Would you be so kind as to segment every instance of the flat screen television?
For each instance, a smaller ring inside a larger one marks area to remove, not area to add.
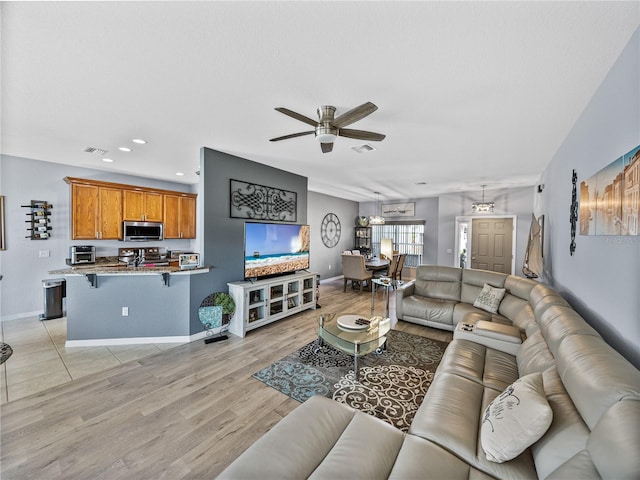
[[[245,240],[244,259],[245,279],[274,276],[309,268],[309,256],[310,236],[309,225],[279,224],[273,223],[245,222]]]

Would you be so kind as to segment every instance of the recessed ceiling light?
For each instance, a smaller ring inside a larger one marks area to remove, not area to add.
[[[131,140],[133,141],[133,142],[137,144],[146,144],[147,142],[145,140],[137,138]]]
[[[118,148],[120,151],[127,152],[131,152],[132,150],[131,148],[127,147],[120,147]]]
[[[177,172],[176,175],[179,176],[184,176],[184,173],[182,172]]]
[[[113,159],[109,158],[102,158],[103,163],[104,162],[111,163],[113,162]]]

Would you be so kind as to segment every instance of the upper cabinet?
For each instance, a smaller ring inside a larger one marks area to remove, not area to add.
[[[163,202],[164,194],[157,192],[153,192],[138,190],[123,190],[123,219],[127,221],[146,221],[163,222]]]
[[[71,185],[71,235],[74,240],[122,239],[122,221],[150,221],[163,222],[165,226],[164,231],[165,238],[195,238],[196,222],[196,194],[165,190],[154,189],[129,185],[67,177],[64,180]]]
[[[71,184],[71,195],[71,219],[72,239],[82,240],[105,239],[122,239],[122,190],[115,188],[93,185]]]
[[[164,216],[165,220],[164,229],[164,234],[165,238],[196,238],[196,196],[184,194],[182,195],[165,195],[164,202]]]

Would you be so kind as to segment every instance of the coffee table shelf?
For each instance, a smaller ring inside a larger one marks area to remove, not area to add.
[[[330,314],[321,315],[317,329],[318,338],[321,345],[326,344],[334,348],[354,357],[354,372],[357,380],[359,370],[358,359],[373,352],[380,353],[386,348],[387,336],[391,328],[391,323],[390,318],[381,317],[377,316],[367,320],[371,322],[368,328],[359,330],[341,327],[338,322],[338,319],[352,314]]]

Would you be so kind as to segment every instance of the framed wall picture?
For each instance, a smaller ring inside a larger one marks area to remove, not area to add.
[[[390,204],[382,205],[382,217],[411,217],[415,216],[415,202],[406,203]]]
[[[4,203],[5,197],[0,195],[0,250],[6,250],[5,224],[5,201]]]

